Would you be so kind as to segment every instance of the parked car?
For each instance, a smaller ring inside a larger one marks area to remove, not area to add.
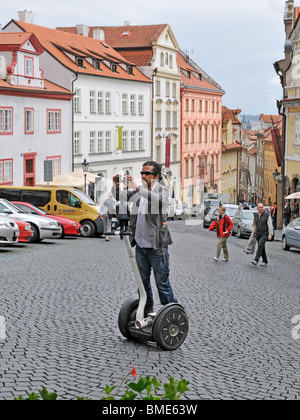
[[[232,221],[233,221],[233,225],[232,234],[233,236],[237,235],[239,239],[240,238],[246,237],[250,237],[252,232],[252,226],[254,218],[254,214],[258,211],[252,210],[243,210],[243,208],[240,208],[236,213]]]
[[[19,231],[18,225],[17,225],[15,221],[11,220],[4,216],[0,216],[0,246],[6,245],[10,245],[18,243]]]
[[[219,209],[217,207],[213,207],[209,209],[207,214],[204,216],[203,223],[203,227],[206,228],[210,227],[210,226],[215,219],[213,219],[215,211]]]
[[[29,203],[19,202],[12,201],[11,203],[26,213],[30,214],[44,216],[56,220],[61,224],[62,228],[61,238],[65,236],[78,236],[81,234],[80,230],[82,226],[77,222],[71,219],[65,218],[67,217],[51,215],[43,210]]]
[[[283,229],[282,240],[282,244],[283,250],[287,251],[291,248],[295,248],[300,249],[300,218],[296,218],[285,228]]]
[[[175,210],[175,220],[182,220],[183,218],[184,212],[184,208],[182,204],[177,204]]]
[[[233,219],[237,212],[238,208],[238,206],[234,207],[232,207],[229,205],[224,205],[226,208],[226,214],[233,222]],[[218,211],[219,208],[216,208],[211,218],[211,221],[209,222],[213,223],[217,218],[219,214]]]
[[[28,242],[39,242],[45,239],[50,239],[59,238],[61,235],[61,227],[60,223],[55,220],[47,218],[43,216],[36,215],[32,215],[24,212],[20,209],[4,199],[0,199],[0,212],[2,216],[6,216],[8,220],[19,220],[27,222],[31,224],[31,227],[34,232],[34,234]]]
[[[19,233],[18,242],[28,242],[33,235],[34,235],[34,231],[31,228],[31,227],[30,223],[19,221],[21,220],[14,220],[16,224],[17,224],[19,229]]]

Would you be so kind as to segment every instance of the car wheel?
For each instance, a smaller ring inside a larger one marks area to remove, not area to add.
[[[282,247],[284,251],[289,251],[290,249],[290,248],[287,243],[286,236],[283,236],[282,241]]]
[[[62,231],[61,229],[61,233],[57,238],[59,239],[63,239],[64,237],[65,236],[63,227],[61,227]]]
[[[31,222],[31,228],[33,231],[34,232],[32,237],[30,238],[29,243],[35,243],[40,241],[40,238],[39,231],[38,227],[34,225]]]
[[[92,237],[94,236],[96,231],[95,226],[93,223],[93,222],[86,220],[88,221],[83,221],[81,224],[81,235],[84,237]]]

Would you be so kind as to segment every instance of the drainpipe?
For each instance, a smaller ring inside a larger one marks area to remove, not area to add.
[[[73,94],[72,105],[72,127],[71,131],[72,139],[72,171],[73,173],[75,169],[74,166],[74,96]],[[78,80],[78,72],[76,72],[76,77],[72,82],[72,91],[75,95],[74,87],[74,83]]]

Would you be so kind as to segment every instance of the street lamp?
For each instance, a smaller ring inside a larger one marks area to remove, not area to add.
[[[274,173],[273,172],[274,181],[277,182],[278,181],[278,177],[282,174],[279,173],[277,167]]]
[[[84,162],[80,165],[82,165],[82,169],[84,173],[85,182],[84,183],[84,191],[86,194],[86,187],[87,181],[86,183],[88,168],[89,170],[89,164],[86,160],[86,158],[84,158]]]

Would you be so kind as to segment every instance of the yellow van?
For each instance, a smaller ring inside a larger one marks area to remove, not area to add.
[[[85,237],[91,237],[95,235],[100,236],[103,234],[103,222],[99,215],[99,208],[91,198],[79,190],[70,188],[38,187],[22,187],[0,186],[0,197],[9,201],[13,201],[26,202],[39,207],[50,214],[67,217],[76,221],[81,224],[81,234]]]

